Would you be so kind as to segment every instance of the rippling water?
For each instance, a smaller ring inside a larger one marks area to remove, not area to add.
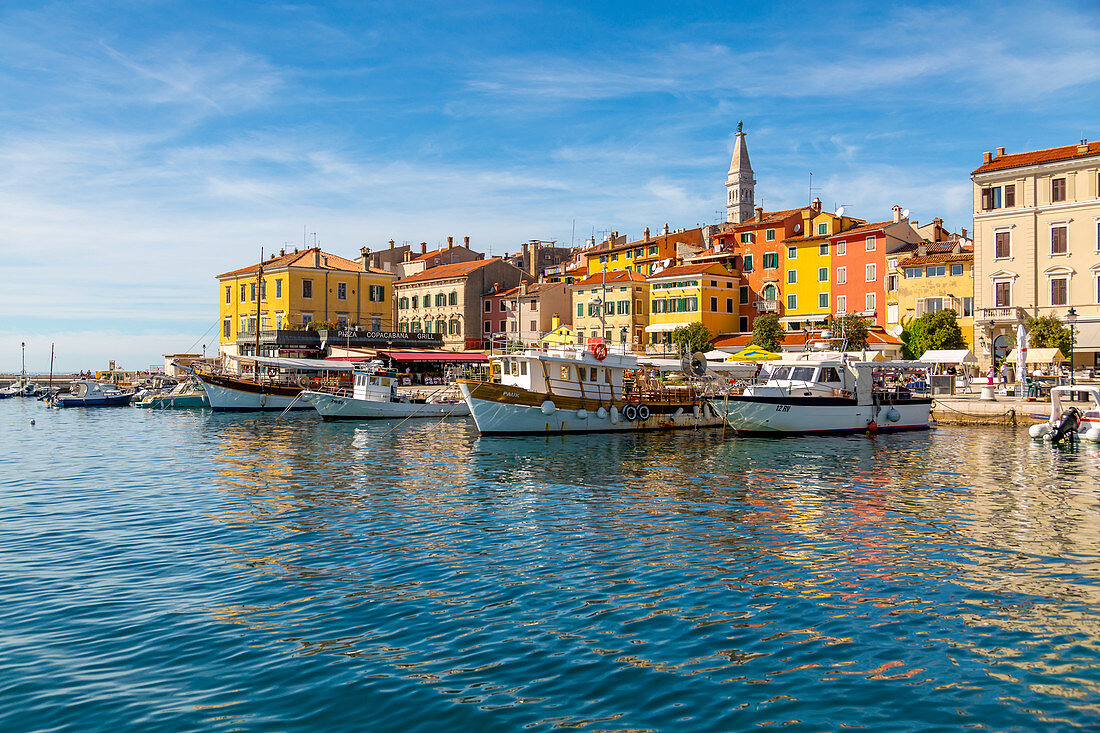
[[[1097,729],[1100,725],[1100,449],[1056,449],[1029,442],[1023,430],[944,428],[926,434],[771,441],[704,433],[480,439],[469,420],[405,425],[390,434],[394,423],[328,424],[302,414],[283,417],[115,409],[54,411],[18,398],[0,406],[0,729],[188,729],[539,730],[737,730],[784,725],[796,730]]]

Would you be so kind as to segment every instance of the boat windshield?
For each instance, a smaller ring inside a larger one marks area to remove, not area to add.
[[[780,380],[788,379],[791,371],[791,367],[785,366],[775,367],[769,376],[773,379]]]
[[[813,376],[815,369],[812,367],[794,367],[791,371],[790,380],[809,382],[813,380]]]

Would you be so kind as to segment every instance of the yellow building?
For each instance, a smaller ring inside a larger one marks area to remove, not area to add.
[[[685,229],[670,232],[666,224],[663,231],[656,236],[651,236],[648,227],[644,231],[642,239],[632,242],[625,242],[625,236],[620,237],[616,231],[603,243],[585,253],[589,275],[595,275],[606,269],[608,272],[622,270],[651,274],[664,263],[664,267],[682,258],[678,251],[682,245],[696,251],[702,247],[703,233],[701,228]]]
[[[703,262],[667,268],[649,277],[650,291],[650,319],[646,330],[650,339],[646,352],[652,354],[668,354],[677,352],[671,341],[671,333],[677,328],[695,323],[702,323],[714,334],[736,332],[738,328],[740,306],[739,297],[739,274],[732,274],[724,265]]]
[[[805,330],[823,324],[833,310],[831,299],[831,261],[829,237],[866,222],[846,216],[822,211],[820,200],[815,198],[810,207],[802,210],[802,223],[801,232],[782,241],[785,248],[780,287],[784,297],[784,316],[780,319],[787,331]]]
[[[349,260],[314,248],[281,254],[264,260],[262,283],[259,277],[260,263],[218,275],[222,354],[251,354],[255,350],[252,341],[258,332],[309,328],[310,323],[326,323],[336,328],[358,326],[376,332],[393,330],[393,299],[392,284],[397,275],[373,268],[365,269],[362,261]]]
[[[637,348],[643,341],[645,327],[648,323],[648,302],[650,287],[644,276],[635,272],[622,270],[593,275],[571,286],[573,309],[573,327],[577,343],[584,344],[589,337],[602,337],[609,343],[626,344],[631,348]]]
[[[928,313],[951,308],[955,311],[968,348],[974,352],[974,250],[958,241],[920,244],[912,255],[898,262],[899,277],[897,295],[900,322],[904,324]]]

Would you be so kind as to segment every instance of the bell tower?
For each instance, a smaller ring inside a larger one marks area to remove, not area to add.
[[[739,223],[749,220],[754,216],[755,198],[755,180],[749,159],[741,120],[738,121],[735,146],[726,184],[727,192],[727,222]]]

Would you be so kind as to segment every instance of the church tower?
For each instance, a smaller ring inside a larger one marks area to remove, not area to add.
[[[735,146],[726,184],[727,192],[727,222],[739,223],[747,221],[754,216],[755,199],[754,197],[756,180],[754,178],[745,142],[745,134],[742,130],[742,122],[738,121]]]

